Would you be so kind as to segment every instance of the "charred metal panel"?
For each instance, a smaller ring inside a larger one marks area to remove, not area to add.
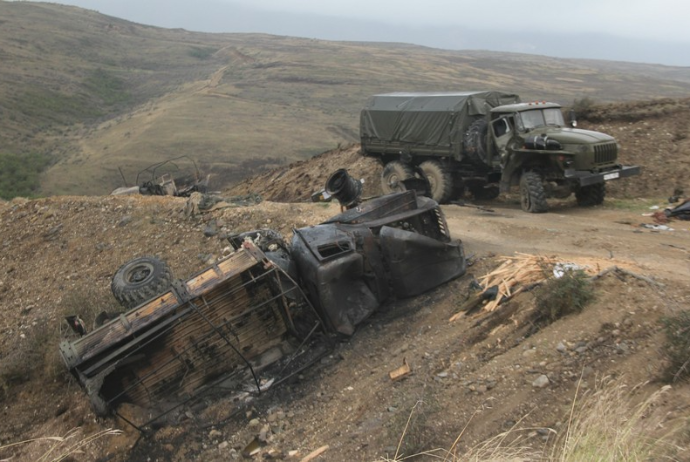
[[[386,195],[363,203],[356,207],[348,210],[327,220],[323,224],[335,223],[348,224],[361,224],[393,216],[402,213],[412,211],[418,209],[418,200],[415,191],[407,191],[399,193]]]
[[[390,269],[390,278],[393,291],[397,297],[403,298],[417,295],[464,274],[467,268],[462,246],[459,242],[445,243],[416,233],[389,227],[382,227],[379,236],[384,257]]]
[[[328,329],[347,335],[352,335],[357,324],[370,315],[379,307],[380,301],[370,287],[366,284],[365,273],[365,256],[356,251],[355,238],[332,225],[323,225],[306,229],[296,230],[292,245],[292,252],[301,276],[302,284],[315,307],[321,313]],[[325,242],[337,242],[335,248],[328,248],[329,252],[324,252]]]
[[[296,230],[293,238],[291,255],[296,264],[301,282],[313,304],[331,330],[347,335],[353,335],[356,326],[376,311],[380,305],[391,297],[404,298],[422,293],[465,273],[466,265],[461,241],[451,241],[444,215],[434,200],[417,196],[413,190],[377,198],[336,216],[319,225]]]

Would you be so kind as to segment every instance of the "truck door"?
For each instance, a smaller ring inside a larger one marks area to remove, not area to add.
[[[512,138],[515,131],[515,123],[512,114],[508,116],[503,116],[491,122],[491,134],[495,148],[495,151],[498,155],[501,165],[504,166],[507,160],[509,152],[508,147],[509,142]]]

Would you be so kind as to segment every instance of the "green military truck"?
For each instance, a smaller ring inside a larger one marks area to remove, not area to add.
[[[519,185],[522,209],[532,213],[547,212],[547,197],[565,198],[574,193],[580,206],[600,205],[605,198],[607,181],[639,174],[638,166],[623,166],[618,163],[618,144],[614,138],[602,133],[575,128],[574,115],[566,126],[560,104],[544,102],[522,103],[518,95],[494,91],[444,93],[393,93],[376,95],[370,98],[361,113],[360,132],[363,155],[379,158],[383,164],[382,187],[384,193],[403,190],[405,180],[419,175],[428,179],[431,195],[437,202],[444,203],[461,196],[468,190],[476,199],[491,199]]]

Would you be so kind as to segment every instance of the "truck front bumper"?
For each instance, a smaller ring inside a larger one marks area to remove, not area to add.
[[[594,173],[587,171],[565,170],[564,175],[566,179],[575,180],[581,186],[587,186],[604,182],[616,179],[628,177],[640,174],[640,166],[620,166],[614,169],[599,173]]]

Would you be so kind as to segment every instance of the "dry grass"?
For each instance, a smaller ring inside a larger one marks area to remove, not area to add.
[[[673,460],[682,448],[672,443],[674,435],[681,427],[682,423],[664,424],[661,419],[653,414],[654,409],[662,397],[671,387],[665,386],[639,402],[638,388],[630,389],[624,385],[609,381],[603,381],[592,394],[584,397],[582,403],[578,402],[577,395],[573,403],[572,410],[567,430],[557,441],[550,460],[587,462],[666,460]]]
[[[507,462],[530,461],[571,462],[632,462],[658,460],[680,461],[687,457],[688,450],[681,444],[676,442],[687,429],[688,421],[663,422],[663,417],[654,412],[663,396],[671,387],[666,386],[644,398],[640,398],[642,386],[631,389],[624,385],[605,378],[590,393],[579,397],[579,384],[573,401],[566,430],[548,443],[537,443],[526,436],[537,429],[520,427],[521,422],[517,422],[511,429],[488,439],[460,454],[456,449],[466,429],[461,432],[449,449],[440,448],[404,456],[400,451],[409,429],[406,425],[394,456],[381,458],[376,462],[397,462],[405,460],[439,460],[445,462],[458,462],[503,461]],[[543,429],[555,435],[556,431],[552,429]],[[466,427],[471,426],[471,418]]]
[[[80,428],[76,428],[71,430],[65,435],[61,437],[44,437],[29,439],[5,445],[0,447],[0,457],[10,456],[7,458],[0,459],[0,462],[14,460],[15,454],[9,455],[15,450],[20,450],[27,446],[34,446],[25,453],[19,454],[27,460],[34,460],[37,462],[56,462],[63,461],[77,454],[82,454],[87,447],[96,441],[104,437],[120,435],[122,431],[114,429],[105,429],[89,435],[83,436]]]

